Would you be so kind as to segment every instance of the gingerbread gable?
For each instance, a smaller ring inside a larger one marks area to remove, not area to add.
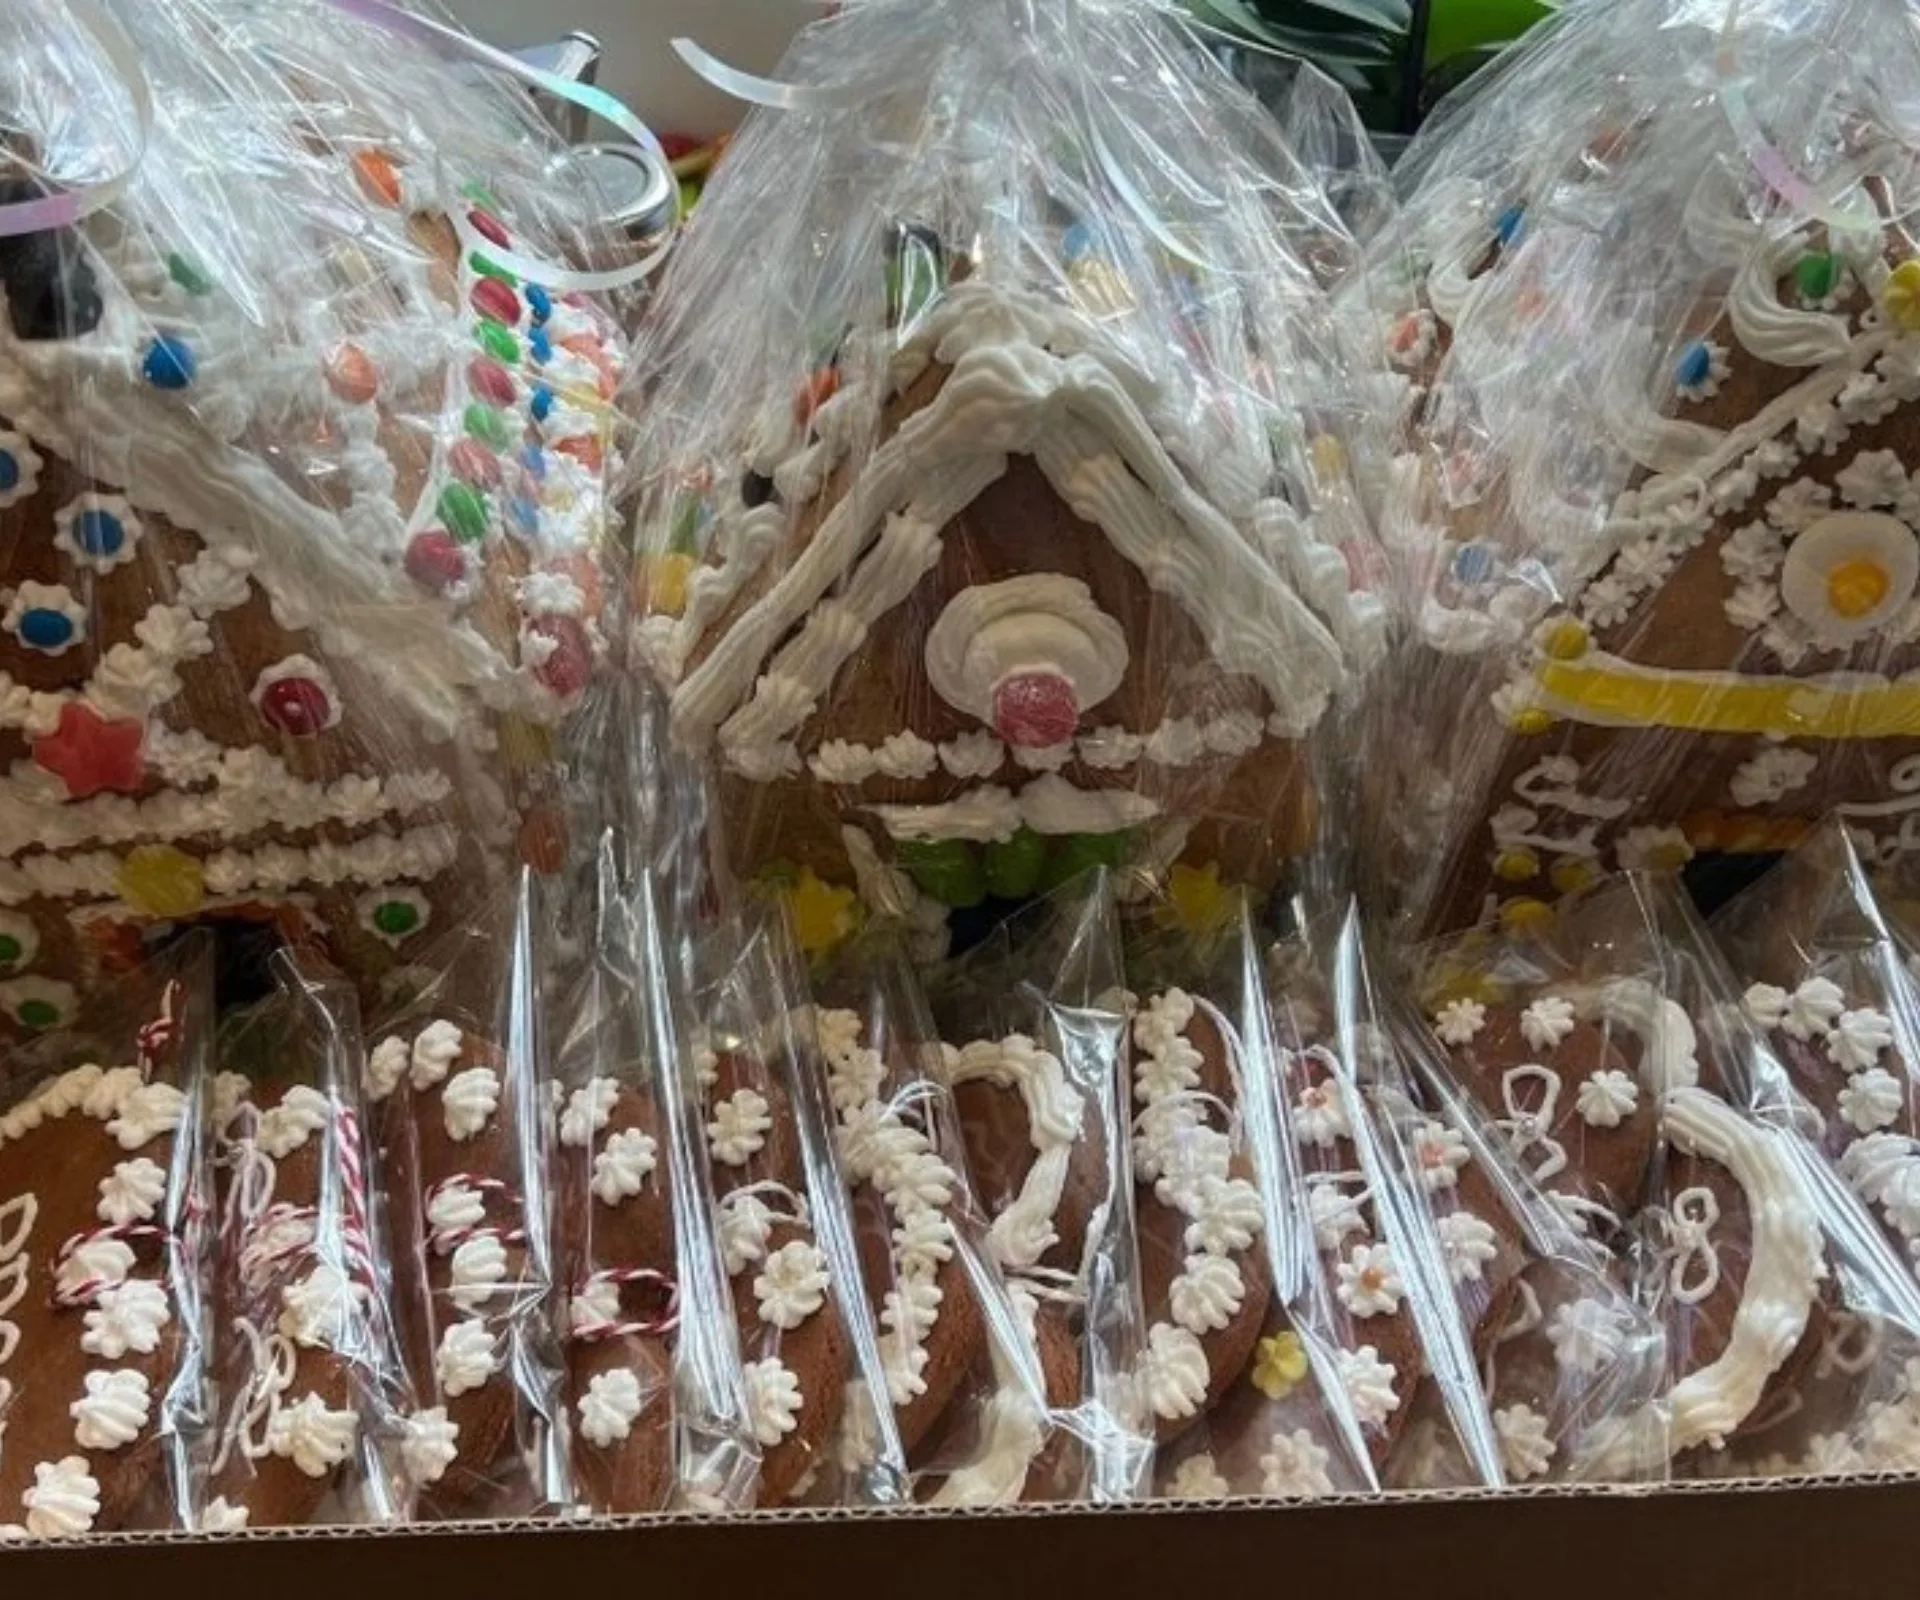
[[[895,393],[944,372],[932,397],[877,443],[856,476],[835,478],[872,394],[850,384],[818,410],[812,441],[783,461],[760,461],[775,488],[802,504],[846,482],[782,572],[767,573],[787,518],[780,504],[738,505],[722,514],[712,546],[718,560],[695,571],[682,616],[650,618],[643,635],[652,657],[678,683],[672,700],[676,725],[694,743],[715,738],[727,764],[750,775],[772,776],[796,764],[791,742],[876,623],[907,598],[940,557],[945,530],[1008,469],[1009,456],[1029,456],[1060,499],[1201,629],[1220,671],[1250,677],[1267,693],[1271,733],[1297,738],[1316,724],[1345,670],[1339,640],[1214,503],[1196,489],[1168,443],[1183,433],[1160,412],[1154,383],[1089,318],[1039,296],[970,280],[954,286],[888,364]],[[1046,551],[1034,550],[1035,580],[1044,580]]]

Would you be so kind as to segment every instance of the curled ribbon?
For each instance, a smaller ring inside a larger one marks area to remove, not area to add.
[[[1843,232],[1874,226],[1872,207],[1862,199],[1847,205],[1835,204],[1798,173],[1784,154],[1768,138],[1749,100],[1745,81],[1740,77],[1738,23],[1743,0],[1728,0],[1726,19],[1716,48],[1715,66],[1719,79],[1719,102],[1747,161],[1765,184],[1794,209]]]
[[[93,0],[67,0],[67,9],[77,25],[92,37],[132,100],[134,142],[124,169],[109,178],[86,186],[67,188],[37,198],[0,205],[0,237],[28,235],[65,229],[115,201],[125,191],[144,154],[152,123],[153,111],[150,90],[133,43],[117,23]]]

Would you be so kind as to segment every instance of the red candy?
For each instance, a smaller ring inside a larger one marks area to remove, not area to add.
[[[430,529],[415,536],[408,545],[403,564],[408,575],[423,588],[438,594],[464,580],[466,573],[466,559],[456,540],[445,530]]]
[[[1005,742],[1019,749],[1045,749],[1065,743],[1073,737],[1079,723],[1079,710],[1073,685],[1061,674],[1045,671],[1011,673],[993,689],[993,726]]]
[[[517,387],[511,373],[499,362],[490,357],[480,356],[470,361],[467,372],[470,387],[475,395],[498,407],[512,404],[517,397]]]
[[[520,301],[515,291],[496,278],[482,277],[476,281],[470,293],[470,301],[475,311],[483,316],[492,318],[511,328],[517,326],[521,316]]]
[[[547,615],[528,623],[528,632],[553,642],[554,648],[534,669],[535,678],[553,694],[563,699],[578,693],[586,687],[592,673],[592,649],[584,627],[578,619],[565,615]]]
[[[143,752],[145,726],[139,721],[107,721],[86,705],[76,701],[64,705],[55,732],[35,739],[30,749],[37,765],[63,779],[70,799],[84,799],[104,791],[134,794],[145,780]]]
[[[503,249],[511,248],[511,237],[503,224],[486,210],[475,208],[468,212],[468,221],[476,232],[493,244]]]
[[[462,439],[451,446],[448,453],[448,466],[455,476],[467,483],[488,490],[498,489],[503,481],[503,470],[498,458],[488,449],[473,439]]]
[[[261,692],[259,707],[262,718],[276,730],[294,737],[310,737],[324,730],[332,715],[332,704],[325,690],[311,679],[295,676],[278,679]]]

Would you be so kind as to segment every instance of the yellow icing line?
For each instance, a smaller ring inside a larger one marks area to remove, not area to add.
[[[1692,672],[1646,668],[1592,652],[1577,661],[1543,660],[1534,669],[1544,708],[1597,725],[1816,738],[1878,738],[1920,734],[1920,679],[1889,680],[1875,675],[1840,675],[1804,680],[1773,679],[1716,672]]]

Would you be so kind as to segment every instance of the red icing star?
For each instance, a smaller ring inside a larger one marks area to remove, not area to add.
[[[63,779],[71,799],[83,799],[103,791],[136,792],[144,782],[144,725],[133,721],[106,721],[84,703],[70,702],[63,708],[56,732],[33,741],[32,754],[37,764]]]

